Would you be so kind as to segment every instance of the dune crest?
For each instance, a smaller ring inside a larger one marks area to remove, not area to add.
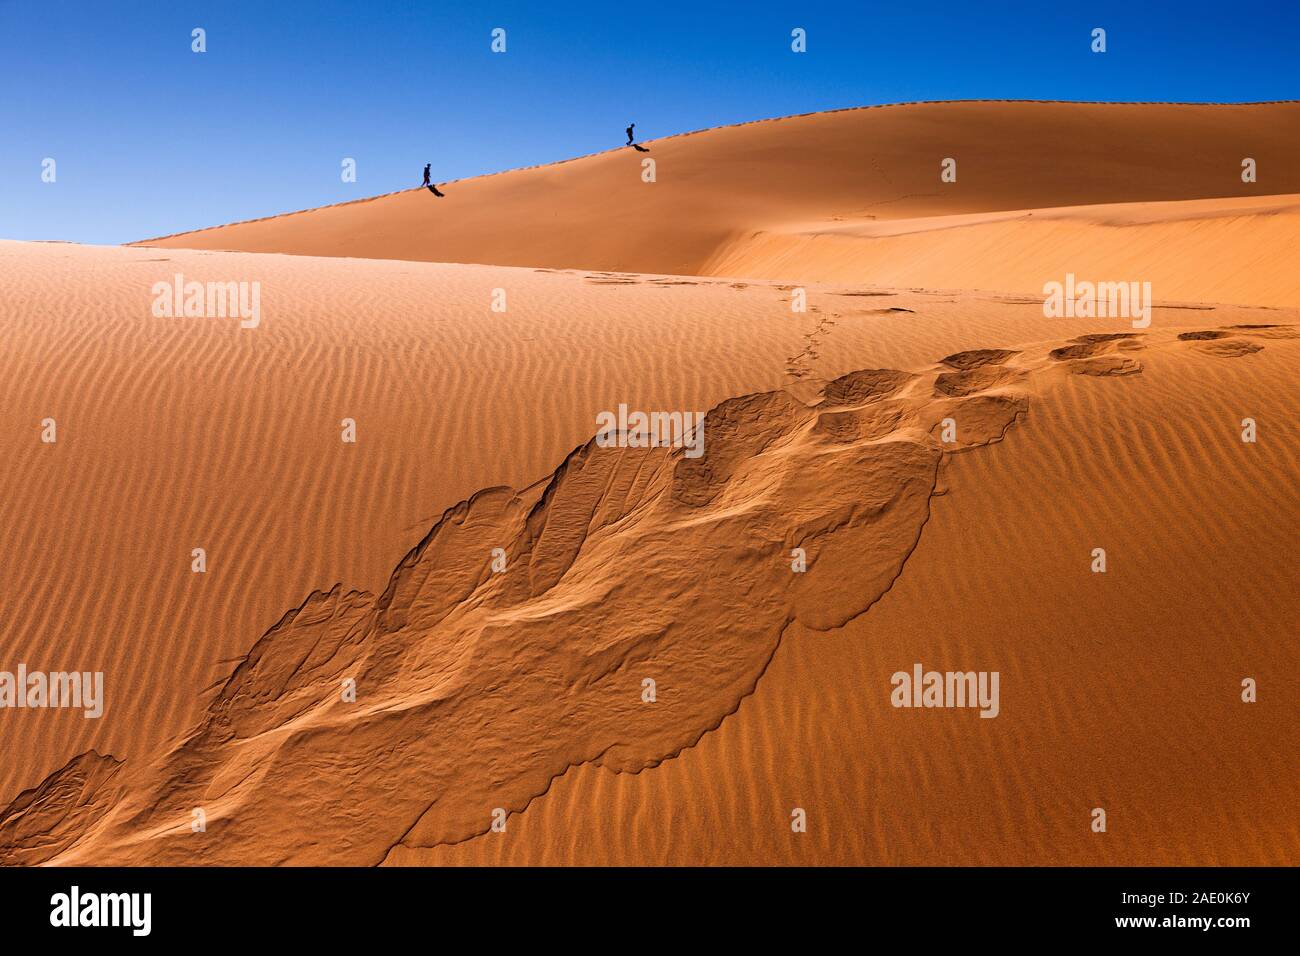
[[[1142,262],[1161,299],[1300,306],[1300,284],[1285,255],[1300,233],[1300,103],[1212,104],[961,101],[860,108],[767,120],[651,140],[655,180],[643,180],[642,155],[627,148],[460,181],[437,203],[419,188],[347,203],[145,240],[147,246],[653,273],[992,290],[1038,293],[1047,279],[1060,279],[1067,266],[1117,277]],[[1245,156],[1258,162],[1259,182],[1241,181]],[[956,181],[940,180],[942,161],[956,160]],[[1179,257],[1164,254],[1176,242]]]

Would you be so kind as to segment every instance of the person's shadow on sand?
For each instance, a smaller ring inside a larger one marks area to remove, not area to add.
[[[636,150],[642,152],[649,152],[649,149],[639,144],[635,143],[631,143],[630,146]]]
[[[426,188],[434,195],[438,197],[443,197],[446,195],[437,190],[435,185],[429,184]]]

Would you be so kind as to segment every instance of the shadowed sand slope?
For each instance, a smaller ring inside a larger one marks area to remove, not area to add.
[[[1167,249],[1171,237],[1191,237],[1183,262],[1157,263],[1160,297],[1300,305],[1300,289],[1271,268],[1266,297],[1249,298],[1249,281],[1237,273],[1266,270],[1297,235],[1295,208],[1300,187],[1300,103],[1236,105],[1118,104],[983,101],[908,104],[789,117],[648,141],[649,154],[623,148],[561,163],[451,183],[444,201],[415,189],[351,203],[149,240],[151,246],[701,275],[714,274],[789,279],[1032,291],[1089,250],[1100,250],[1083,265],[1130,270],[1139,251]],[[936,220],[921,233],[915,222],[900,235],[879,235],[880,223],[1071,207],[1110,203],[1106,222],[1064,214],[1030,228]],[[1258,183],[1242,183],[1242,161],[1249,156],[1258,163]],[[1176,207],[1180,200],[1235,199],[1226,206]],[[957,182],[940,182],[941,162],[957,160]],[[1261,207],[1235,200],[1289,195],[1290,199]],[[644,160],[654,160],[654,183],[643,181]],[[1219,282],[1202,278],[1208,264]]]

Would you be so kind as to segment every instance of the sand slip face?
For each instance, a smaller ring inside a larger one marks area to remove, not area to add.
[[[490,806],[515,814],[578,767],[649,781],[658,765],[675,766],[715,728],[743,727],[744,704],[764,681],[788,632],[835,632],[889,593],[923,534],[945,460],[1003,438],[1030,411],[1032,400],[1073,382],[1138,376],[1148,343],[1137,333],[1090,334],[1043,346],[960,350],[919,369],[873,369],[726,401],[708,413],[709,455],[693,461],[680,450],[580,447],[540,484],[484,490],[448,511],[373,594],[339,588],[307,598],[255,643],[171,750],[131,763],[85,753],[10,806],[1,823],[8,861],[401,862],[411,850],[492,840]],[[1194,330],[1207,338],[1158,337],[1161,353],[1239,339],[1294,349],[1289,325]],[[195,806],[207,813],[208,834],[191,841],[190,814]],[[810,571],[798,576],[788,563],[792,547],[805,548]],[[652,672],[661,699],[647,703],[641,671]],[[357,702],[340,700],[338,689],[349,676],[357,680]],[[956,423],[958,442],[941,441],[944,419]],[[505,551],[504,569],[491,571],[493,547]],[[762,841],[773,862],[791,854]],[[926,837],[913,832],[910,844],[927,851]],[[863,691],[839,684],[834,699]],[[818,837],[823,860],[836,858]]]

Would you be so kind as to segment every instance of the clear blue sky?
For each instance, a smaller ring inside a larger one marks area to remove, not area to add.
[[[368,196],[418,184],[422,163],[432,162],[436,182],[557,160],[620,145],[629,120],[644,138],[793,113],[910,100],[988,98],[1107,100],[1243,101],[1300,98],[1300,0],[1262,0],[1256,3],[1035,0],[1031,2],[868,2],[609,0],[599,3],[547,3],[224,0],[202,3],[183,0],[0,0],[0,237],[114,243]],[[1108,53],[1092,55],[1089,33],[1097,25],[1108,30]],[[808,53],[790,52],[790,30],[807,29]],[[342,158],[357,159],[358,183],[340,182]],[[490,31],[506,29],[508,53],[490,53]],[[191,29],[206,28],[208,52],[191,53]],[[57,183],[41,183],[43,158],[57,160]]]

